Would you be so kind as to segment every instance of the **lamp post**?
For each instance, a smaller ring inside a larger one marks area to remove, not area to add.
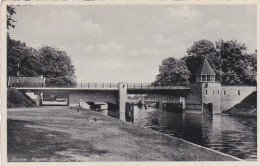
[[[18,60],[17,67],[18,67],[17,72],[17,85],[19,81],[19,71],[20,65],[19,61],[20,63],[20,58],[18,56]]]

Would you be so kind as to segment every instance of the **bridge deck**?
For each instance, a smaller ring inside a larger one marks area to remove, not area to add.
[[[77,84],[76,86],[72,87],[56,86],[44,84],[26,84],[22,83],[24,84],[13,84],[9,87],[13,87],[17,89],[24,90],[30,89],[31,90],[118,90],[119,86],[119,84],[117,83],[87,83]],[[190,89],[190,87],[188,86],[173,85],[161,86],[157,86],[147,83],[128,83],[127,85],[127,89],[130,90],[181,90]]]

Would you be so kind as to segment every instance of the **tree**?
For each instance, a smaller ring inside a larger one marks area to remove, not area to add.
[[[21,41],[14,40],[10,38],[9,34],[7,34],[7,75],[10,76],[28,76],[32,77],[35,76],[39,76],[39,73],[37,73],[37,69],[39,65],[39,63],[37,63],[37,50],[34,49],[26,46],[26,44],[21,42]]]
[[[37,73],[41,74],[47,78],[47,84],[56,85],[68,86],[72,86],[76,84],[75,77],[74,72],[75,74],[75,70],[70,58],[65,51],[61,51],[55,48],[47,46],[45,46],[40,49],[39,50],[39,54],[38,61],[40,62],[40,66],[38,69]]]
[[[247,48],[246,48],[245,44],[237,42],[236,40],[232,40],[228,41],[221,40],[215,43],[215,46],[211,41],[205,40],[195,41],[191,47],[187,49],[187,55],[182,58],[179,62],[186,62],[181,64],[175,59],[170,58],[166,59],[160,67],[160,73],[157,75],[155,83],[159,84],[162,83],[162,84],[166,83],[167,84],[171,82],[185,82],[185,80],[180,80],[179,72],[175,72],[178,70],[178,67],[183,67],[184,63],[190,73],[189,77],[184,69],[184,78],[189,78],[189,82],[196,82],[196,73],[200,65],[204,58],[207,58],[215,73],[217,78],[222,84],[227,85],[256,85],[257,61],[257,51],[251,55],[246,53]],[[173,69],[169,66],[173,65]]]
[[[13,27],[15,27],[14,23],[17,21],[13,20],[12,16],[15,14],[16,14],[15,6],[14,8],[12,5],[8,5],[7,8],[7,29],[9,29],[9,27],[15,28]]]
[[[188,81],[190,76],[190,72],[186,66],[185,62],[181,60],[176,59],[172,57],[170,57],[163,60],[161,65],[159,67],[159,73],[156,77],[156,81],[153,83],[156,85],[162,85],[179,84],[188,84]]]
[[[227,72],[234,67],[236,63],[240,61],[242,59],[243,55],[246,51],[247,49],[245,45],[245,44],[238,43],[235,39],[235,42],[234,40],[228,41],[221,40],[217,42],[216,43],[217,54],[221,57],[222,61],[222,68],[223,72]]]
[[[215,72],[217,79],[222,73],[221,66],[222,64],[220,56],[219,57],[216,53],[216,49],[213,43],[210,41],[203,39],[205,40],[202,40],[194,42],[193,46],[187,49],[187,56],[183,57],[182,60],[185,61],[188,68],[191,73],[191,76],[189,80],[190,82],[194,82],[196,81],[196,77],[195,75],[200,65],[204,59],[204,58],[208,58],[207,59]]]
[[[10,38],[9,33],[7,36],[7,76],[15,76],[34,77],[42,75],[47,78],[46,83],[53,86],[74,86],[76,83],[74,74],[75,70],[70,58],[65,51],[61,51],[55,48],[47,46],[41,48],[41,49],[37,50],[33,48],[29,47],[23,42],[15,40]]]
[[[256,85],[256,53],[254,54],[247,54],[246,51],[247,49],[244,43],[239,43],[235,40],[226,41],[222,40],[221,40],[217,42],[216,41],[216,46],[217,54],[221,57],[222,65],[222,70],[223,72],[221,76],[221,83],[228,85]]]

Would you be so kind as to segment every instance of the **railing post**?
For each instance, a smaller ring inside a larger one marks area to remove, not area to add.
[[[149,86],[150,84],[148,82],[148,89],[149,91]]]
[[[110,89],[111,87],[111,82],[110,84]]]
[[[90,88],[89,83],[88,84],[88,88]]]
[[[97,83],[95,83],[95,88],[97,88]]]
[[[82,82],[81,84],[81,89],[82,87]]]
[[[142,88],[142,82],[141,84],[141,90]]]
[[[104,88],[104,82],[102,85],[102,88]]]
[[[134,84],[134,90],[135,88],[135,82]]]

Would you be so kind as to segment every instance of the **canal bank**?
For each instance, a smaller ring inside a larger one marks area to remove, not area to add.
[[[78,113],[76,109],[67,107],[38,107],[34,108],[28,108],[8,109],[8,161],[13,161],[18,159],[29,161],[41,160],[46,161],[234,161],[238,159],[188,142],[177,138],[173,137],[142,127],[110,117],[102,115],[96,112],[87,110],[83,110]]]

